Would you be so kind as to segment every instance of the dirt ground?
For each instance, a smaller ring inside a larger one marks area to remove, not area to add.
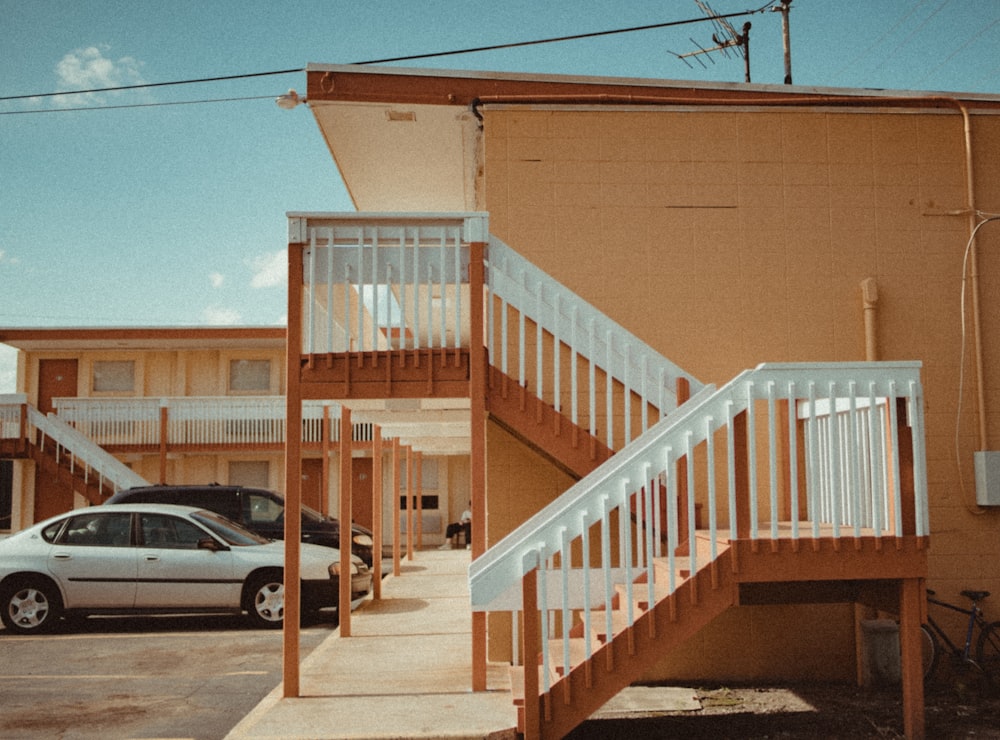
[[[588,720],[569,736],[570,740],[644,740],[654,738],[738,738],[742,740],[776,738],[904,738],[900,687],[862,688],[845,685],[816,684],[809,685],[758,687],[710,687],[693,689],[702,709],[697,710],[619,719]],[[984,696],[960,696],[951,685],[928,686],[925,695],[925,725],[927,738],[1000,738],[1000,691],[993,691]]]

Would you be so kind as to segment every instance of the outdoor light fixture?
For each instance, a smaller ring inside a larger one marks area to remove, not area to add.
[[[305,102],[294,89],[289,89],[288,93],[281,95],[276,98],[276,103],[281,109],[289,110],[293,109],[301,103]]]

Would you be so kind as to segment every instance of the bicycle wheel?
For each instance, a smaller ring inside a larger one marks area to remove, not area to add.
[[[995,686],[1000,682],[1000,621],[987,624],[981,631],[977,642],[976,657],[977,662]]]
[[[921,627],[921,637],[923,672],[924,682],[928,682],[934,674],[939,660],[940,652],[938,640],[928,625],[924,624]]]

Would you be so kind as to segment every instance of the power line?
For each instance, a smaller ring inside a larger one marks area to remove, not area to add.
[[[0,116],[7,115],[18,115],[71,112],[82,111],[105,110],[174,106],[246,101],[267,99],[272,101],[275,95],[264,95],[262,96],[236,97],[183,101],[96,106],[67,108],[56,108],[16,111],[0,111]]]
[[[701,17],[689,19],[636,26],[624,28],[523,41],[452,50],[374,59],[350,63],[359,66],[417,60],[524,47],[672,27],[694,23],[705,22],[708,18]],[[254,78],[258,77],[282,75],[306,71],[302,67],[293,69],[152,83],[142,83],[130,85],[78,90],[8,96],[0,96],[0,102],[8,101],[133,90]],[[174,105],[185,105],[259,99],[255,97],[245,97],[169,103],[135,104],[58,109],[61,112],[131,108]],[[766,4],[756,9],[716,15],[712,19],[736,18],[765,12],[779,0],[770,0]],[[56,109],[8,112],[0,112],[0,115],[57,112]]]

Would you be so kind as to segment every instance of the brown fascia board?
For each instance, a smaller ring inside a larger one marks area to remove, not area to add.
[[[750,85],[738,83],[696,83],[685,81],[540,75],[339,65],[310,64],[307,68],[307,100],[314,103],[323,101],[419,104],[467,106],[477,103],[594,104],[639,105],[673,104],[678,105],[806,105],[912,107],[953,107],[958,100],[968,108],[1000,108],[1000,96],[934,92],[930,93],[861,89],[810,88],[779,85]]]
[[[283,345],[286,337],[286,327],[267,326],[263,327],[84,327],[0,328],[0,342],[19,349],[60,349],[105,347],[109,349],[197,346],[206,347],[225,345],[236,348],[241,344],[248,346]]]

